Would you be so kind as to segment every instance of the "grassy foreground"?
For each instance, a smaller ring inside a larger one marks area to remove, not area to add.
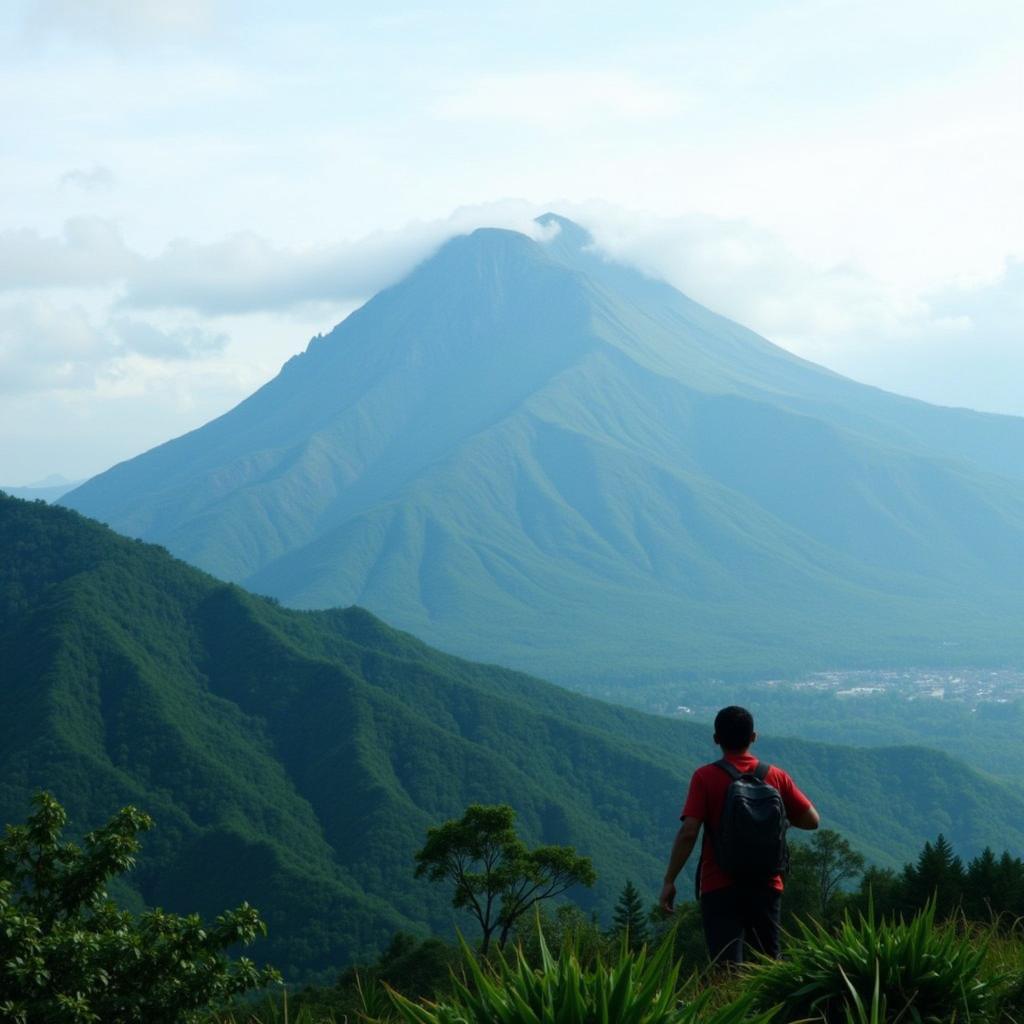
[[[1018,926],[980,927],[960,919],[937,923],[934,903],[910,919],[876,917],[873,911],[845,918],[837,928],[802,923],[788,938],[783,961],[752,963],[733,973],[710,965],[687,974],[679,957],[677,927],[654,948],[632,949],[622,940],[612,954],[589,948],[582,933],[559,935],[560,949],[553,953],[539,921],[531,940],[483,959],[464,944],[447,980],[431,998],[403,995],[382,979],[367,975],[356,979],[357,1002],[317,1007],[282,994],[258,1006],[215,1015],[209,1024],[342,1024],[350,1021],[395,1024],[767,1024],[810,1020],[853,1024],[966,1022],[1012,1024],[1024,1019],[1024,933]]]

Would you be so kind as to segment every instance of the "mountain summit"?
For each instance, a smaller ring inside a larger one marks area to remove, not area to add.
[[[278,376],[223,417],[99,475],[65,497],[63,502],[128,534],[155,541],[212,573],[299,607],[358,604],[450,651],[577,681],[687,673],[771,672],[822,666],[1000,660],[1022,654],[1017,625],[1024,601],[1024,419],[936,407],[863,386],[805,361],[694,302],[668,285],[603,258],[581,226],[549,213],[539,222],[557,228],[545,241],[493,228],[452,239],[396,285],[380,293],[285,365]]]

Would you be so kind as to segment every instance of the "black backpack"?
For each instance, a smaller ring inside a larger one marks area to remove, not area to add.
[[[718,828],[713,836],[715,859],[722,870],[739,881],[765,881],[788,870],[789,856],[786,835],[788,821],[782,797],[778,790],[765,781],[771,766],[761,762],[751,772],[742,773],[729,761],[722,759],[714,764],[732,779],[727,790]]]

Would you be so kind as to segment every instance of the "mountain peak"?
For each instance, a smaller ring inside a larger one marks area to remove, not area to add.
[[[554,240],[561,245],[572,250],[583,249],[593,244],[593,238],[589,231],[573,221],[553,212],[547,212],[535,218],[535,223],[545,227],[557,225],[559,230]]]
[[[955,637],[957,658],[1008,659],[1024,652],[1015,623],[1024,607],[1024,421],[935,409],[853,383],[799,359],[596,248],[584,228],[553,212],[542,215],[533,234],[490,227],[452,238],[398,283],[374,297],[262,389],[213,423],[107,472],[68,495],[65,503],[166,547],[210,571],[302,607],[358,603],[449,649],[574,678],[803,671],[817,665],[917,664],[945,657],[946,636]],[[997,624],[1006,622],[1004,647],[988,648]]]

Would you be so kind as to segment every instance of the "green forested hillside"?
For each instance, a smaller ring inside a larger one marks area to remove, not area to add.
[[[357,608],[315,612],[291,611],[192,569],[155,546],[129,541],[67,509],[0,497],[0,817],[23,820],[32,789],[46,786],[68,806],[76,829],[95,827],[126,801],[138,804],[158,820],[133,879],[136,895],[148,903],[211,913],[246,898],[263,910],[272,932],[262,951],[292,976],[329,969],[382,946],[396,929],[449,929],[452,918],[443,893],[412,878],[413,855],[428,825],[457,814],[471,801],[511,803],[529,840],[572,844],[592,857],[601,879],[593,894],[578,894],[606,913],[627,876],[654,890],[674,831],[683,788],[691,768],[713,755],[707,728],[614,708],[516,673],[445,656]],[[844,830],[859,848],[888,863],[906,859],[941,829],[966,854],[990,845],[1024,850],[1024,800],[942,754],[912,748],[865,751],[775,739],[763,742],[761,754],[786,765],[818,803],[828,824]]]
[[[62,500],[124,533],[161,543],[194,565],[300,608],[358,604],[452,652],[503,663],[581,686],[797,672],[812,668],[1024,662],[1024,424],[1024,419],[933,407],[857,384],[795,357],[635,270],[603,260],[577,225],[549,216],[559,234],[545,243],[510,231],[484,230],[456,239],[287,363],[278,376],[223,417],[89,480]]]

